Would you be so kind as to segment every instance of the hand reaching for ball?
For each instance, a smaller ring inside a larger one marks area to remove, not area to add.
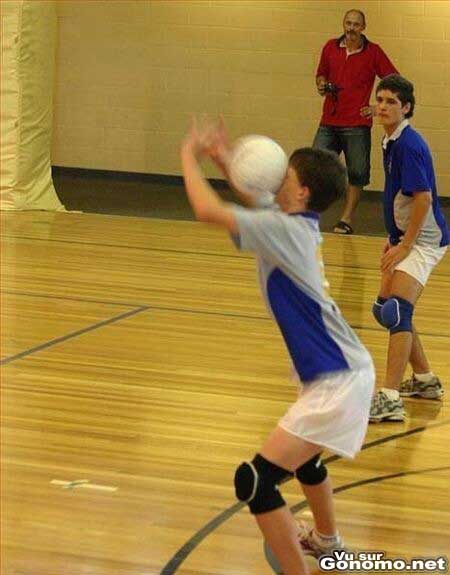
[[[194,117],[191,122],[190,128],[182,145],[183,149],[188,149],[198,157],[202,157],[209,156],[223,171],[226,167],[231,147],[224,123],[223,117],[213,119],[203,116],[198,119]]]

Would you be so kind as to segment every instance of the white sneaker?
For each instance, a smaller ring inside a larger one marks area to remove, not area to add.
[[[344,543],[341,537],[338,534],[337,538],[330,543],[324,543],[323,539],[318,536],[314,528],[310,527],[302,521],[299,525],[299,531],[298,536],[301,547],[305,555],[313,556],[317,559],[324,555],[330,555],[334,551],[344,549]]]
[[[342,539],[338,536],[335,541],[329,545],[325,545],[321,539],[316,534],[313,528],[309,528],[303,521],[298,524],[298,540],[304,554],[309,556],[313,556],[317,559],[324,555],[329,555],[335,550],[345,549]],[[268,542],[264,542],[264,553],[267,561],[276,575],[283,575],[280,564],[267,543]]]
[[[412,397],[416,396],[421,398],[432,399],[440,399],[444,393],[442,385],[438,377],[434,376],[427,382],[419,381],[413,373],[411,378],[401,383],[399,390],[400,397]]]
[[[405,413],[401,398],[397,399],[390,399],[383,390],[379,390],[373,396],[370,409],[369,422],[396,421],[404,421],[405,417]]]

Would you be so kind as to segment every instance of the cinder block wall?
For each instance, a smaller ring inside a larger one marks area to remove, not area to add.
[[[415,83],[418,102],[414,123],[427,138],[433,150],[441,195],[450,195],[450,1],[406,0],[333,1],[329,0],[239,0],[69,1],[57,2],[59,26],[53,150],[53,165],[179,175],[178,147],[192,113],[223,114],[233,136],[249,133],[262,133],[275,137],[289,153],[296,147],[311,144],[320,116],[322,101],[315,91],[314,75],[321,49],[326,40],[341,34],[343,13],[350,8],[360,8],[367,14],[367,37],[382,46],[401,72]],[[379,144],[382,134],[380,126],[373,129],[372,189],[381,189],[383,180]]]

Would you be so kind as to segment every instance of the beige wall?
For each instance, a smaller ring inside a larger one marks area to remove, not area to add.
[[[450,1],[414,0],[333,1],[329,0],[189,1],[74,1],[59,0],[58,5],[59,41],[53,151],[53,164],[64,166],[169,174],[179,174],[178,146],[192,113],[223,113],[233,136],[249,133],[264,133],[277,139],[289,152],[296,147],[310,145],[320,117],[321,99],[315,92],[314,74],[321,48],[325,41],[340,34],[343,12],[352,6],[364,10],[368,19],[367,36],[382,46],[402,73],[415,83],[418,102],[414,124],[427,138],[433,151],[441,195],[450,195]],[[379,147],[382,132],[378,126],[373,130],[372,189],[380,189],[383,181]]]

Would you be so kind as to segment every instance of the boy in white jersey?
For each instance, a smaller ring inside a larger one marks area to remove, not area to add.
[[[251,462],[244,462],[236,469],[235,486],[237,498],[248,504],[268,544],[279,562],[279,571],[286,575],[304,575],[309,573],[303,553],[317,556],[343,546],[335,522],[331,483],[320,456],[325,447],[344,457],[354,457],[361,446],[366,432],[370,402],[374,384],[374,372],[371,357],[341,315],[336,305],[328,294],[320,253],[321,238],[317,213],[324,210],[344,193],[346,184],[346,171],[335,154],[324,150],[306,148],[295,151],[291,156],[286,177],[276,197],[277,209],[247,209],[222,201],[205,179],[197,159],[210,153],[222,136],[213,128],[198,129],[194,124],[182,146],[181,155],[185,184],[190,203],[198,220],[220,225],[229,231],[238,247],[256,253],[263,295],[280,329],[297,372],[303,384],[298,400],[292,405]],[[300,483],[314,515],[315,528],[299,527],[279,492],[278,485],[294,474]]]

